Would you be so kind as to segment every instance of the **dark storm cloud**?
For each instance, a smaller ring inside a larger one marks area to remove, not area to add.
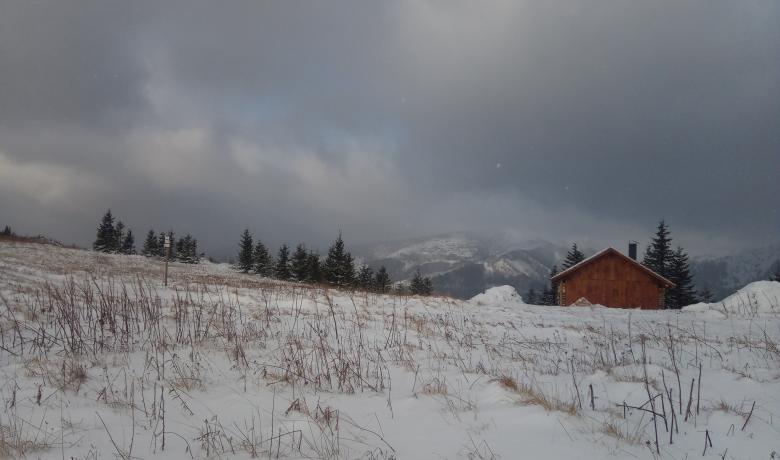
[[[307,240],[321,245],[341,227],[352,240],[367,241],[448,230],[512,226],[542,236],[606,242],[646,237],[659,217],[666,217],[685,244],[703,251],[716,247],[758,244],[778,237],[780,162],[780,8],[776,2],[674,1],[622,2],[601,0],[585,2],[231,2],[1,3],[0,12],[0,207],[4,218],[36,232],[45,227],[65,238],[87,243],[101,209],[110,205],[136,227],[177,227],[197,233],[209,248],[224,250],[221,235],[249,226],[273,242]]]

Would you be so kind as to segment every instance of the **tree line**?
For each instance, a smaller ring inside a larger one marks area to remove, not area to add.
[[[242,234],[239,241],[236,268],[245,273],[252,273],[279,280],[315,284],[327,284],[335,287],[349,289],[353,288],[380,293],[389,293],[393,288],[393,284],[385,266],[380,266],[376,273],[370,266],[363,264],[356,268],[354,258],[346,248],[341,232],[330,246],[324,259],[315,251],[307,248],[304,243],[298,244],[292,253],[288,244],[282,244],[274,257],[262,241],[255,239],[247,228]],[[430,278],[422,276],[418,270],[408,287],[408,293],[419,295],[429,295],[433,293],[433,286]],[[396,291],[405,291],[406,287],[401,283],[396,283]]]
[[[195,264],[199,263],[202,256],[198,251],[198,240],[188,233],[177,240],[173,231],[157,233],[151,228],[145,238],[141,254],[147,257],[165,257],[182,262]],[[97,235],[93,245],[93,249],[100,252],[124,254],[136,254],[135,239],[131,229],[127,229],[121,220],[116,220],[109,209],[102,218],[97,230]],[[170,246],[166,251],[165,244],[166,235],[169,239]]]
[[[671,234],[669,227],[664,220],[660,220],[655,235],[646,250],[642,263],[646,267],[674,283],[676,287],[665,290],[665,305],[667,309],[679,309],[684,306],[696,303],[700,301],[713,302],[713,296],[706,288],[699,292],[695,289],[689,265],[689,257],[686,251],[680,246],[673,248]],[[524,296],[525,303],[541,305],[559,305],[557,283],[550,282],[540,293],[531,287]],[[576,243],[573,243],[561,265],[561,272],[585,260],[585,256],[579,249]],[[552,267],[550,274],[550,280],[559,273],[557,264]]]

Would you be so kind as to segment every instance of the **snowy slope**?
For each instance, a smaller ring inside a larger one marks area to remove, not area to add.
[[[527,306],[511,287],[495,288],[470,301],[435,298],[395,297],[317,289],[235,273],[227,265],[171,266],[169,287],[162,286],[160,262],[137,257],[105,255],[38,244],[0,243],[0,346],[0,393],[6,410],[0,417],[0,456],[15,458],[363,458],[367,459],[500,458],[600,459],[605,458],[700,458],[707,434],[713,440],[703,458],[768,459],[779,450],[777,416],[780,412],[780,319],[759,295],[757,311],[736,309],[726,318],[703,311],[635,311],[593,307],[571,308]],[[656,416],[647,399],[652,394]]]

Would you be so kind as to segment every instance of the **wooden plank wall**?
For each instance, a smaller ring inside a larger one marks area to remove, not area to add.
[[[566,278],[560,289],[565,292],[562,304],[569,305],[584,297],[593,304],[600,304],[610,307],[656,309],[663,306],[662,300],[664,290],[654,278],[635,266],[630,262],[613,254],[607,254],[576,271]]]

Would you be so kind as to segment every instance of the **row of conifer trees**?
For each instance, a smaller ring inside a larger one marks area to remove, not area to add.
[[[276,256],[272,256],[261,240],[256,240],[247,228],[242,234],[239,243],[238,257],[236,268],[245,273],[252,273],[271,278],[287,281],[294,281],[313,284],[325,283],[338,288],[353,288],[387,294],[394,287],[385,266],[381,266],[376,272],[367,265],[355,266],[354,258],[346,248],[341,233],[331,245],[324,260],[318,252],[307,248],[304,243],[298,244],[292,253],[288,245],[284,244],[278,250]],[[412,294],[429,295],[434,291],[430,278],[424,277],[418,271],[408,286],[408,292]]]
[[[152,230],[148,231],[141,254],[148,257],[169,257],[173,260],[188,263],[199,263],[201,256],[197,248],[197,239],[188,234],[176,241],[174,231],[162,232],[158,235]],[[94,250],[107,253],[136,254],[135,239],[131,229],[127,229],[121,220],[116,220],[109,209],[102,218],[97,230],[97,235],[93,245]],[[170,248],[167,252],[164,245],[166,234],[171,242]]]

